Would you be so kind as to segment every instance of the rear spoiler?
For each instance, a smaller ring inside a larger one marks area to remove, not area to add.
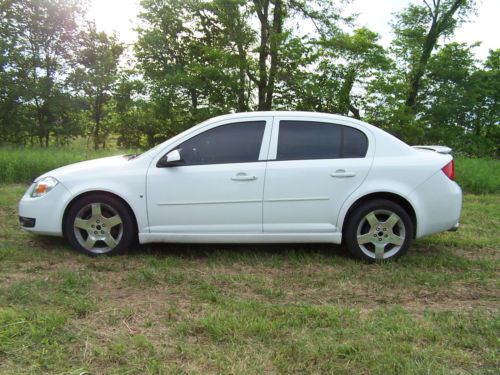
[[[452,150],[451,148],[445,146],[433,145],[419,145],[415,146],[411,146],[416,149],[420,149],[434,151],[441,154],[450,154]]]

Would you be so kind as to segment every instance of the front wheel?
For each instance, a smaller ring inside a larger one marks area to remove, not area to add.
[[[354,256],[369,261],[395,259],[401,256],[408,251],[413,237],[413,224],[407,212],[399,205],[389,200],[377,199],[360,205],[355,209],[349,217],[344,235],[345,243],[348,249]]]
[[[88,255],[93,256],[104,254],[113,255],[121,252],[130,247],[135,237],[135,228],[134,223],[128,209],[116,198],[102,194],[93,194],[80,199],[74,204],[70,208],[66,216],[65,229],[65,235],[72,246],[76,249]]]

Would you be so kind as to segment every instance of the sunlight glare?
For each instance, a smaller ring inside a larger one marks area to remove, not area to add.
[[[122,41],[128,44],[134,42],[136,38],[136,34],[134,31],[136,24],[137,15],[140,9],[139,0],[91,0],[87,16],[88,20],[94,20],[98,29],[110,33],[115,32]]]

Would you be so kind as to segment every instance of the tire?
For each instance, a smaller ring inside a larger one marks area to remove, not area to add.
[[[344,241],[347,248],[351,254],[357,258],[372,262],[382,260],[396,259],[405,254],[408,250],[412,242],[414,230],[412,220],[406,211],[399,205],[389,200],[381,199],[377,199],[360,204],[353,210],[348,219],[344,234]]]
[[[115,255],[125,251],[132,245],[136,236],[135,222],[129,209],[119,199],[103,194],[91,194],[83,197],[72,204],[67,213],[64,225],[64,234],[73,248],[89,256],[105,255]]]

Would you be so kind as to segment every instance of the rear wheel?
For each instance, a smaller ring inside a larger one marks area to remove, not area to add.
[[[348,220],[344,236],[345,243],[348,249],[354,256],[369,261],[395,259],[407,252],[413,237],[413,224],[407,212],[399,205],[389,200],[377,199],[360,205],[353,211]]]
[[[129,248],[135,237],[135,227],[130,213],[126,206],[117,199],[113,197],[101,194],[95,194],[84,197],[71,206],[66,217],[65,228],[65,234],[72,246],[76,249],[88,255],[93,256],[104,254],[113,255],[121,252]]]

